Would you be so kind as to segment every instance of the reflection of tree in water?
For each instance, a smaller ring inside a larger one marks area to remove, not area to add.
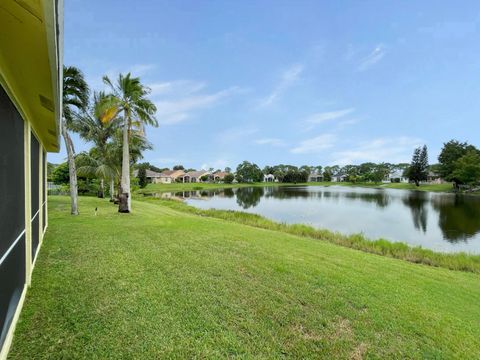
[[[403,197],[402,200],[405,205],[410,208],[414,225],[416,229],[423,231],[425,233],[427,229],[427,219],[428,211],[426,205],[428,198],[428,194],[424,192],[409,192],[407,196]]]
[[[223,190],[223,196],[227,198],[231,198],[235,196],[233,189],[229,188],[227,188]]]
[[[439,212],[439,227],[441,228],[444,238],[451,243],[455,243],[461,241],[466,241],[475,235],[480,232],[480,199],[470,196],[454,195],[437,195],[432,198],[433,208]]]
[[[380,191],[372,193],[352,192],[344,192],[324,191],[323,196],[330,199],[338,199],[345,198],[351,200],[360,200],[365,202],[372,203],[382,208],[387,207],[390,202],[390,197],[385,191]]]
[[[316,198],[321,196],[321,191],[310,191],[305,187],[290,187],[286,186],[286,187],[280,186],[282,187],[265,187],[265,197],[272,197],[276,199],[282,199],[303,198]]]
[[[250,187],[246,188],[238,188],[236,192],[236,200],[238,205],[244,209],[248,209],[248,208],[257,206],[259,203],[261,198],[264,194],[264,189],[261,187]]]

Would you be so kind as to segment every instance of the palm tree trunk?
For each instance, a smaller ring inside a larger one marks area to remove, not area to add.
[[[98,198],[104,198],[104,180],[102,177],[100,180],[100,184],[98,194]]]
[[[128,114],[125,114],[124,122],[123,137],[123,148],[122,161],[121,188],[121,192],[119,195],[119,212],[123,213],[127,213],[131,211],[130,186],[130,170],[129,147],[129,127]]]
[[[110,202],[113,202],[114,200],[114,190],[115,186],[114,184],[114,180],[113,177],[110,181]]]
[[[62,124],[62,135],[63,135],[67,151],[67,155],[69,168],[70,186],[71,208],[71,215],[79,215],[78,206],[78,195],[77,178],[75,161],[74,156],[74,150],[73,143],[69,135],[64,122]]]

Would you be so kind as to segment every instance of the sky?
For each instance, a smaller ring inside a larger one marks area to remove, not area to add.
[[[114,78],[120,73],[130,72],[151,88],[151,98],[157,106],[158,128],[147,128],[147,135],[155,149],[144,154],[144,160],[160,167],[171,167],[177,164],[195,168],[234,168],[245,159],[261,166],[278,164],[307,165],[359,164],[363,162],[409,162],[414,148],[424,144],[428,146],[431,164],[435,162],[443,143],[453,138],[480,146],[480,3],[476,1],[333,1],[277,0],[213,1],[199,0],[189,1],[65,0],[64,64],[80,67],[92,89],[104,89],[101,78],[106,74]],[[59,154],[49,154],[49,162],[64,162],[66,155],[64,146]],[[74,136],[77,153],[91,147]]]

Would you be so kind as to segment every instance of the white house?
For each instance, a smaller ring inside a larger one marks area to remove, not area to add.
[[[263,181],[266,182],[277,182],[277,180],[275,176],[276,175],[270,174],[264,174],[264,178]]]
[[[392,182],[407,183],[409,182],[408,178],[403,175],[403,171],[399,169],[395,170],[393,170],[393,171],[389,173],[383,182],[387,183]]]

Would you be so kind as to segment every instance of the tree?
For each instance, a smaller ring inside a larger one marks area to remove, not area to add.
[[[63,72],[63,112],[61,128],[66,147],[69,170],[70,193],[71,203],[71,215],[78,215],[78,193],[77,176],[75,164],[75,152],[72,139],[71,138],[69,132],[74,126],[76,111],[83,111],[86,107],[88,103],[88,97],[89,91],[88,86],[81,71],[75,67],[64,67]]]
[[[94,147],[88,152],[79,153],[76,157],[76,164],[79,176],[92,177],[96,177],[100,179],[106,179],[110,181],[110,200],[113,201],[114,197],[114,183],[116,179],[118,179],[120,171],[120,167],[115,158],[114,148],[113,144],[106,144],[106,156],[102,155],[100,157],[100,152],[98,148]],[[104,197],[103,183],[101,183],[98,190],[97,195],[99,197]]]
[[[450,140],[449,142],[445,143],[438,158],[440,165],[438,169],[440,176],[444,178],[445,180],[454,182],[456,188],[461,181],[455,177],[454,173],[457,159],[458,160],[463,156],[469,151],[474,151],[478,152],[478,150],[472,145],[467,144],[466,142],[462,143],[456,140]]]
[[[182,165],[175,165],[173,168],[173,170],[184,170],[184,166]]]
[[[224,172],[229,173],[231,173],[231,168],[229,167],[225,167]]]
[[[224,183],[229,184],[231,184],[233,182],[234,178],[235,178],[233,174],[229,173],[227,173],[224,177]]]
[[[480,182],[480,154],[476,151],[472,150],[468,150],[467,153],[454,162],[454,170],[452,174],[453,178],[457,179],[461,183],[469,185],[474,185]]]
[[[78,119],[74,124],[75,129],[85,141],[93,142],[95,150],[94,158],[99,164],[107,165],[108,161],[107,159],[109,155],[106,148],[107,143],[113,136],[118,129],[119,125],[119,117],[111,118],[109,112],[116,100],[103,92],[94,92],[92,103],[89,107],[88,110],[81,114]],[[113,181],[113,178],[108,178],[103,175],[111,172],[100,171],[96,173],[100,180],[100,184],[98,194],[99,199],[104,197],[104,180]]]
[[[251,163],[247,161],[243,161],[243,163],[239,164],[237,168],[236,175],[238,182],[259,182],[263,181],[263,174],[260,168],[255,164]]]
[[[385,179],[386,175],[389,173],[390,169],[388,165],[381,163],[383,164],[378,164],[374,166],[373,171],[371,171],[370,180],[376,183],[378,183]]]
[[[142,167],[138,169],[138,173],[139,185],[141,188],[144,188],[147,184],[146,169],[143,167]]]
[[[61,185],[68,184],[70,180],[69,172],[69,168],[68,161],[64,163],[60,164],[55,167],[51,174],[51,178],[54,183],[54,184]]]
[[[325,169],[323,173],[323,181],[328,182],[332,181],[332,173],[329,167],[325,167]]]
[[[158,123],[154,116],[156,111],[156,107],[152,101],[147,98],[151,90],[143,85],[138,77],[132,77],[129,72],[127,75],[120,74],[115,85],[111,81],[108,76],[104,76],[103,80],[111,89],[116,102],[110,109],[110,111],[114,110],[114,115],[122,113],[123,117],[122,156],[122,172],[119,199],[119,212],[123,213],[127,213],[131,211],[130,181],[130,153],[129,146],[132,127],[137,127],[139,134],[144,134],[144,125],[158,126]]]
[[[415,149],[412,157],[412,161],[410,166],[406,173],[409,180],[415,182],[416,186],[420,186],[420,181],[424,181],[427,180],[429,167],[428,162],[428,154],[426,145],[422,146],[424,147],[419,147]]]

